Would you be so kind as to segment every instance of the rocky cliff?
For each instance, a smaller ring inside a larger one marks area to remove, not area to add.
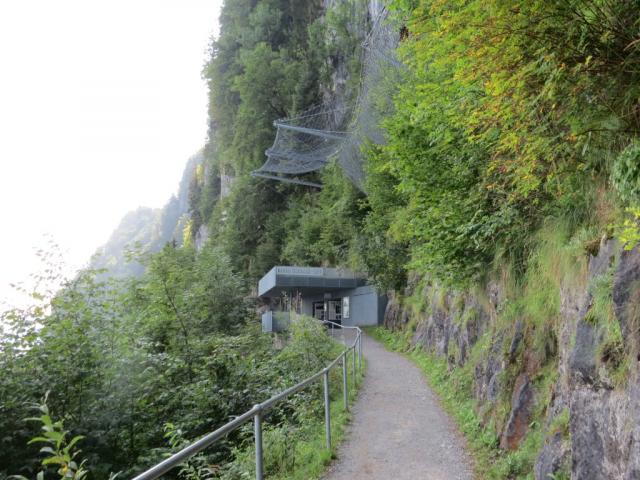
[[[108,276],[121,277],[142,275],[144,269],[142,265],[129,257],[128,252],[136,249],[143,252],[155,252],[159,250],[168,242],[174,242],[181,246],[183,239],[183,230],[188,220],[189,206],[189,197],[196,168],[203,163],[203,156],[201,152],[188,159],[179,184],[177,195],[172,195],[163,208],[156,208],[140,207],[133,211],[127,213],[113,232],[107,242],[97,250],[90,262],[91,268],[100,269],[105,269]]]
[[[468,371],[477,414],[485,428],[494,431],[498,448],[516,452],[529,439],[536,437],[534,469],[535,479],[564,478],[586,479],[640,479],[640,382],[636,373],[640,338],[638,323],[640,303],[640,250],[624,251],[614,240],[604,239],[582,258],[545,258],[546,273],[556,279],[543,278],[536,284],[531,273],[518,289],[507,273],[498,271],[481,284],[464,293],[444,289],[429,281],[414,277],[403,294],[392,294],[385,316],[385,327],[405,331],[413,346],[419,346],[434,355],[446,359],[449,371],[464,369]]]

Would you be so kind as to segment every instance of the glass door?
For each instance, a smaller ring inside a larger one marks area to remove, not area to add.
[[[341,324],[342,317],[341,312],[342,314],[342,299],[335,299],[327,301],[327,319],[330,321]]]
[[[319,320],[324,320],[325,318],[325,307],[324,302],[313,302],[313,317]]]

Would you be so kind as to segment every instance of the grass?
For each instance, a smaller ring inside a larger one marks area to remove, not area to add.
[[[306,480],[319,478],[336,455],[337,450],[344,438],[345,429],[351,418],[351,414],[344,410],[342,399],[337,399],[331,402],[331,415],[332,447],[331,451],[327,450],[325,443],[324,420],[313,422],[306,427],[307,433],[302,435],[294,444],[292,449],[285,451],[291,463],[287,468],[281,468],[287,464],[283,462],[274,462],[272,479]],[[351,388],[350,401],[354,399],[356,394]]]
[[[598,363],[604,366],[615,388],[624,388],[627,384],[631,373],[630,364],[630,355],[626,352],[620,324],[615,315],[613,303],[613,266],[608,271],[592,280],[589,291],[592,295],[592,304],[584,320],[591,324],[594,328],[598,329],[600,341],[597,349]]]
[[[449,371],[446,359],[437,357],[426,352],[419,348],[411,348],[405,336],[399,332],[392,332],[380,327],[367,329],[367,333],[385,345],[388,349],[402,353],[414,362],[424,374],[433,390],[438,394],[442,406],[455,421],[466,439],[474,459],[476,478],[489,479],[533,478],[533,463],[543,441],[543,435],[539,421],[532,422],[529,432],[518,450],[513,452],[505,452],[499,449],[499,438],[491,422],[484,426],[476,412],[476,402],[472,395],[473,369],[474,362],[470,361],[463,367]]]
[[[331,401],[331,429],[332,447],[331,451],[326,449],[325,429],[324,418],[319,418],[307,426],[307,434],[302,436],[295,442],[293,451],[289,451],[295,462],[289,469],[284,469],[274,474],[272,478],[286,480],[307,480],[319,478],[324,472],[332,459],[336,458],[337,449],[343,441],[346,427],[351,419],[351,411],[345,411],[341,387],[333,392],[336,398]],[[353,405],[366,370],[366,363],[363,357],[363,369],[358,375],[355,389],[350,376],[349,378],[349,406]],[[334,380],[333,384],[339,383]],[[353,374],[350,369],[349,374]]]
[[[303,410],[302,414],[294,419],[295,425],[269,425],[268,416],[263,425],[264,478],[279,480],[309,480],[319,478],[336,455],[337,450],[344,438],[346,427],[351,419],[351,411],[345,411],[343,401],[341,368],[339,364],[334,367],[330,380],[331,438],[332,447],[330,452],[326,447],[324,416],[324,409],[321,398],[318,402]],[[255,478],[254,447],[250,444],[234,452],[236,458],[222,478],[231,480]],[[353,405],[366,371],[366,362],[363,357],[362,369],[358,372],[355,390],[352,378],[352,362],[348,361],[349,395],[349,406]]]

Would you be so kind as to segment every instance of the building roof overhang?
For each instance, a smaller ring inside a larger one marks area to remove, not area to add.
[[[280,296],[281,292],[294,289],[304,292],[317,293],[339,290],[356,288],[366,283],[364,276],[348,270],[331,268],[318,267],[276,266],[269,271],[259,282],[258,289],[258,295],[262,297],[275,297]]]

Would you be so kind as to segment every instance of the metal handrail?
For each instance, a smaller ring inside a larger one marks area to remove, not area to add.
[[[359,327],[345,326],[322,319],[322,323],[346,329],[356,329],[356,337],[352,345],[346,347],[339,356],[320,371],[261,403],[257,404],[251,409],[198,440],[137,476],[132,480],[152,480],[158,478],[167,472],[216,442],[252,419],[254,420],[254,429],[256,476],[256,480],[264,480],[263,463],[262,422],[265,412],[279,402],[304,389],[323,376],[324,389],[325,426],[326,448],[331,450],[331,429],[329,387],[329,373],[340,361],[342,366],[343,380],[343,392],[344,410],[348,411],[348,372],[347,359],[349,352],[353,350],[353,375],[354,387],[357,378],[356,363],[360,372],[362,365],[362,332]]]

